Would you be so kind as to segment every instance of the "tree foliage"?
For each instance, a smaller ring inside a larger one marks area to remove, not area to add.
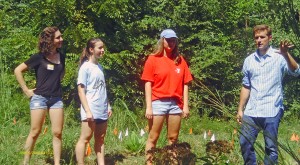
[[[252,32],[252,27],[257,24],[269,24],[273,29],[273,45],[276,47],[281,39],[287,39],[295,43],[295,48],[291,51],[294,56],[299,59],[300,47],[300,38],[299,21],[300,3],[295,0],[267,0],[263,1],[253,0],[209,0],[205,1],[199,0],[177,0],[173,1],[161,0],[142,1],[138,0],[98,0],[48,0],[44,1],[34,0],[0,0],[0,39],[0,47],[2,67],[6,68],[5,72],[12,73],[14,67],[25,60],[36,51],[37,36],[41,30],[48,26],[58,26],[64,34],[64,51],[67,55],[67,73],[64,83],[65,99],[71,102],[76,96],[76,81],[79,56],[88,38],[100,36],[106,45],[106,54],[101,63],[105,69],[110,98],[111,102],[118,98],[124,100],[132,110],[141,109],[144,101],[143,90],[143,83],[140,78],[144,63],[148,55],[159,38],[159,33],[166,28],[172,28],[178,33],[180,44],[180,51],[188,62],[195,79],[191,86],[191,107],[200,111],[210,109],[204,104],[209,96],[196,85],[198,81],[219,93],[225,105],[229,106],[234,114],[238,99],[239,91],[241,84],[241,69],[243,61],[247,55],[254,51]],[[299,97],[299,81],[288,77],[286,82],[287,104],[292,110],[300,106],[297,99]],[[12,83],[11,87],[18,93],[18,89]],[[218,114],[211,108],[212,115]]]

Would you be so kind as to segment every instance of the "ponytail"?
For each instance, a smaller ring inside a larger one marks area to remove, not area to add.
[[[93,38],[89,39],[87,43],[85,48],[84,48],[80,57],[79,64],[80,67],[84,62],[89,60],[89,58],[91,55],[90,48],[94,48],[95,47],[95,43],[99,41],[103,42],[102,41],[102,40],[98,38]]]
[[[89,55],[90,57],[89,53],[89,50],[86,50],[89,48],[85,47],[82,52],[81,57],[80,55],[79,66],[81,66],[86,60],[87,62]]]

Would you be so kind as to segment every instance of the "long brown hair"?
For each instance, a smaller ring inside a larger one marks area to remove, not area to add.
[[[38,47],[39,52],[45,55],[46,55],[50,54],[52,49],[53,49],[54,45],[55,32],[59,30],[57,27],[53,26],[51,27],[47,27],[41,32],[39,36]]]
[[[165,51],[164,48],[164,39],[166,38],[161,37],[158,41],[154,49],[154,51],[149,55],[162,56],[163,56]],[[180,64],[181,60],[178,48],[178,40],[176,37],[176,42],[175,47],[171,53],[171,59],[173,59],[176,65]]]
[[[93,38],[89,39],[87,43],[85,48],[83,48],[82,54],[81,54],[79,63],[80,67],[85,61],[87,61],[92,54],[90,51],[90,48],[94,48],[96,43],[100,41],[100,42],[104,42],[99,38]]]

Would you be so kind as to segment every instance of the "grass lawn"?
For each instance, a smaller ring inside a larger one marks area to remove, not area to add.
[[[107,164],[117,164],[121,165],[144,164],[144,147],[147,136],[147,124],[146,120],[126,110],[116,109],[111,119],[110,119],[106,137],[106,154]],[[215,140],[226,140],[229,144],[233,145],[231,152],[222,154],[222,157],[210,159],[218,164],[243,164],[240,152],[238,140],[238,124],[232,120],[227,121],[215,120],[205,117],[200,118],[194,111],[189,119],[183,120],[179,140],[190,144],[192,153],[196,155],[197,160],[196,163],[200,165],[206,163],[202,160],[207,158],[206,146],[214,134]],[[12,121],[3,124],[0,135],[0,164],[20,164],[24,155],[22,150],[29,130],[29,123],[17,119],[16,123]],[[79,121],[70,120],[70,110],[66,110],[66,117],[63,135],[63,143],[62,164],[76,164],[74,151],[76,143],[79,137],[80,131]],[[32,157],[31,164],[52,164],[52,141],[50,124],[47,118],[42,132],[36,144]],[[295,119],[290,121],[285,117],[280,126],[279,139],[280,144],[285,147],[299,158],[300,152],[300,142],[290,140],[293,133],[299,135],[300,121]],[[287,153],[283,148],[280,148],[280,164],[293,165],[298,163],[291,157],[291,153]],[[256,145],[259,161],[262,161],[263,153],[261,149],[264,145],[262,136],[260,133]],[[166,145],[166,130],[164,129],[161,134],[158,144],[160,148]],[[95,156],[92,149],[92,154],[86,158],[86,164],[95,164]],[[146,134],[140,136],[141,129],[145,130]],[[128,128],[128,136],[125,136],[126,130]],[[206,131],[206,139],[204,135]],[[89,143],[93,144],[93,140]],[[122,131],[122,136],[119,135]]]

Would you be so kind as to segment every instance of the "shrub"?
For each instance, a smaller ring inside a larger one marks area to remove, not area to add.
[[[183,143],[177,143],[170,145],[168,145],[162,148],[153,148],[147,152],[152,155],[152,160],[154,164],[161,165],[161,164],[168,165],[194,165],[196,161],[196,155],[191,152],[191,148],[190,144],[186,142],[181,142]]]
[[[233,147],[228,141],[224,140],[217,140],[209,142],[206,145],[206,150],[207,156],[200,158],[202,160],[206,162],[205,165],[211,165],[216,164],[214,165],[223,164],[229,164],[229,159],[227,155],[228,154],[230,153],[233,148]]]

